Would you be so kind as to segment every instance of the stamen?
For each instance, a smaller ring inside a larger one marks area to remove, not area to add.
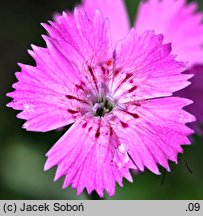
[[[102,98],[98,99],[94,105],[92,110],[93,110],[94,115],[97,116],[102,117],[107,113],[111,112],[114,107],[114,106],[113,102],[107,99],[108,98],[100,97]]]

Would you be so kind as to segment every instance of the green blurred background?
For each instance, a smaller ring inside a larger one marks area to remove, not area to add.
[[[4,106],[11,100],[5,97],[6,92],[11,91],[11,86],[16,80],[14,74],[19,69],[16,63],[21,62],[28,64],[34,64],[33,60],[28,55],[26,50],[30,48],[31,43],[43,46],[45,45],[40,36],[46,32],[39,24],[51,19],[54,12],[72,9],[73,5],[80,1],[68,0],[23,0],[13,1],[9,0],[1,2],[0,13],[1,18],[0,27],[0,89],[1,99],[0,110],[0,122],[1,120],[0,132],[0,199],[7,199],[92,199],[96,196],[88,197],[85,192],[81,196],[77,196],[75,191],[70,188],[63,190],[61,188],[63,179],[55,183],[53,181],[55,169],[45,172],[43,170],[44,163],[46,159],[45,154],[50,148],[62,135],[64,131],[56,131],[45,133],[36,133],[28,132],[21,128],[23,121],[15,117],[18,112]],[[111,198],[106,194],[104,199],[203,199],[203,137],[199,137],[195,136],[193,145],[184,147],[184,154],[180,156],[181,161],[186,160],[193,173],[192,175],[187,168],[185,163],[181,162],[177,165],[171,164],[171,173],[166,173],[165,182],[161,185],[164,171],[161,167],[162,176],[157,176],[147,171],[136,176],[134,174],[134,183],[124,182],[124,188],[117,187],[116,195]],[[127,0],[126,2],[130,15],[131,21],[133,20],[139,0]],[[203,10],[203,1],[199,0],[200,6]]]

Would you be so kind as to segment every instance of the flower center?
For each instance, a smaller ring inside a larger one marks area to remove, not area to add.
[[[105,115],[107,113],[111,112],[113,110],[114,106],[113,102],[112,102],[108,99],[106,97],[102,97],[98,99],[95,103],[93,107],[93,111],[95,116],[97,116],[101,117]]]

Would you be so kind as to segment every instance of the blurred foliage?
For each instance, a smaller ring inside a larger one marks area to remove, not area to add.
[[[0,100],[0,121],[1,119],[0,134],[1,141],[0,150],[0,161],[1,165],[0,176],[0,199],[86,199],[90,198],[85,193],[78,197],[75,191],[70,188],[63,190],[61,188],[63,179],[55,183],[53,181],[55,169],[45,172],[43,170],[43,166],[46,159],[45,155],[48,150],[62,135],[64,131],[56,131],[45,133],[37,133],[27,132],[21,128],[23,122],[15,117],[18,112],[7,108],[6,104],[11,100],[5,96],[6,92],[11,91],[12,83],[17,82],[14,73],[19,70],[16,62],[21,62],[29,64],[34,64],[33,60],[29,56],[26,51],[32,43],[43,46],[44,43],[40,35],[46,33],[40,25],[40,23],[51,19],[55,12],[72,8],[76,1],[66,0],[25,0],[11,1],[10,0],[1,2],[0,14],[1,18],[0,27],[1,31],[0,38],[0,57],[1,61],[0,68],[0,91],[1,95]],[[203,159],[202,155],[203,149],[203,137],[194,137],[194,144],[191,146],[184,147],[185,152],[180,157],[181,162],[177,165],[171,164],[171,173],[165,173],[165,180],[163,185],[161,186],[163,175],[157,176],[147,171],[138,175],[134,175],[134,183],[124,182],[124,188],[117,187],[117,191],[115,196],[111,198],[106,195],[106,199],[203,199],[203,178],[202,165]],[[125,0],[130,14],[131,23],[133,22],[137,6],[139,2],[132,0]],[[183,160],[187,161],[194,174],[191,174]],[[201,7],[203,9],[203,2],[199,0]],[[162,175],[164,170],[161,167]]]

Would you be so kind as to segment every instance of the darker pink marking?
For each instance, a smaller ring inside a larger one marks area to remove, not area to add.
[[[73,99],[84,103],[87,104],[88,104],[85,100],[75,97],[71,95],[66,95],[66,99],[67,98],[71,100]]]
[[[136,119],[139,118],[139,115],[135,113],[127,112],[127,113]]]
[[[106,69],[102,66],[101,65],[101,69],[104,75],[106,73]]]
[[[94,82],[97,89],[98,92],[98,87],[96,78],[93,71],[92,67],[88,65],[88,69],[92,77]]]
[[[114,70],[114,77],[115,77],[121,72],[122,68],[118,68]]]
[[[79,85],[77,84],[75,85],[77,89],[80,89],[84,91],[84,87],[83,89],[82,85]]]
[[[136,86],[132,87],[132,88],[128,90],[128,93],[130,93],[137,89],[137,86]]]
[[[71,95],[66,95],[66,98],[71,99],[78,99],[73,96]]]
[[[87,124],[87,122],[86,122],[81,126],[84,128],[86,128]]]
[[[111,66],[113,64],[112,60],[108,60],[107,62],[106,60],[106,65],[109,66]]]
[[[127,73],[125,79],[121,82],[123,83],[127,81],[127,80],[133,76],[133,74],[131,73]]]
[[[68,112],[72,114],[75,114],[79,112],[80,111],[68,109]]]
[[[132,105],[139,106],[140,106],[142,105],[138,102],[133,102]]]
[[[99,127],[96,132],[95,137],[95,138],[99,138],[100,134],[100,127]]]
[[[131,73],[127,73],[126,76],[117,87],[115,91],[115,92],[129,79],[134,75]],[[115,76],[115,75],[114,74],[114,76]]]
[[[92,128],[91,126],[88,130],[89,133],[92,129]]]
[[[114,135],[113,134],[113,130],[111,126],[110,128],[110,136]]]
[[[81,85],[84,86],[86,84],[82,81],[81,80]]]
[[[126,128],[130,126],[126,123],[122,121],[120,121],[121,124],[123,128]]]

